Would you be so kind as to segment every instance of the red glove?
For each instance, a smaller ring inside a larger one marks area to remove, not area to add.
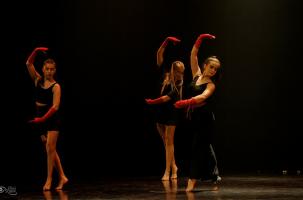
[[[57,111],[55,108],[51,107],[45,115],[41,117],[37,117],[30,121],[30,123],[42,123],[44,122],[50,117]]]
[[[215,39],[215,36],[214,36],[210,34],[200,34],[196,41],[194,45],[197,47],[195,48],[199,48],[201,44],[203,39],[207,38],[208,39]]]
[[[175,46],[178,42],[182,41],[176,38],[177,37],[173,37],[169,36],[171,37],[167,37],[161,45],[162,47],[166,47],[169,41],[172,41]]]
[[[197,101],[195,99],[191,98],[192,99],[180,100],[176,102],[175,102],[174,106],[177,108],[182,108],[192,105],[196,105],[197,103]]]
[[[37,53],[37,51],[41,51],[44,52],[48,50],[48,48],[44,47],[38,47],[34,49],[34,50],[28,58],[27,62],[29,63],[33,63]]]
[[[164,101],[160,96],[159,98],[153,99],[145,99],[146,103],[149,104],[157,104],[165,102]]]

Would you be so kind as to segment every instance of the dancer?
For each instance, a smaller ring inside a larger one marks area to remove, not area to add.
[[[174,103],[178,100],[182,98],[182,90],[184,69],[185,69],[183,62],[179,61],[175,61],[171,64],[170,71],[164,73],[161,91],[159,97],[155,99],[146,99],[147,104],[158,104],[157,123],[156,122],[157,129],[163,141],[165,149],[166,161],[166,166],[164,174],[162,178],[163,181],[166,181],[170,179],[177,179],[177,172],[178,168],[176,164],[174,152],[174,136],[176,127],[178,120],[178,109],[174,108]],[[177,44],[181,41],[175,37],[167,37],[163,42],[159,48],[157,52],[157,63],[158,67],[163,67],[164,53],[165,49],[169,42],[173,42],[173,44]]]
[[[175,104],[175,108],[184,108],[188,109],[188,115],[193,132],[193,136],[191,160],[189,173],[189,177],[186,191],[192,191],[196,184],[197,180],[211,180],[214,182],[221,181],[217,166],[217,162],[212,143],[212,139],[214,127],[214,115],[212,110],[213,96],[216,86],[215,84],[219,76],[219,70],[221,65],[219,60],[216,56],[208,57],[205,61],[201,70],[198,61],[198,56],[197,56],[199,48],[203,39],[215,39],[215,36],[208,34],[201,34],[197,39],[192,49],[190,59],[191,68],[193,80],[190,86],[190,91],[189,91],[191,98],[177,101]]]
[[[36,117],[29,122],[34,124],[38,129],[41,133],[41,139],[45,146],[47,154],[47,178],[42,190],[50,190],[52,182],[53,169],[54,167],[57,169],[59,176],[59,182],[56,188],[57,190],[61,190],[68,180],[63,170],[59,156],[56,149],[56,145],[59,134],[60,124],[60,115],[59,110],[61,94],[61,89],[60,84],[56,81],[54,77],[56,72],[56,64],[54,60],[50,58],[46,59],[43,64],[42,70],[43,76],[40,75],[36,70],[34,66],[35,58],[38,52],[45,52],[49,49],[45,47],[37,47],[33,51],[28,58],[26,63],[28,71],[35,85],[35,91]]]

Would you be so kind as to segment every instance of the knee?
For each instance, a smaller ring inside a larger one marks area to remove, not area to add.
[[[46,141],[46,147],[47,153],[51,153],[55,152],[56,148],[55,145],[54,145],[50,143],[47,143]]]

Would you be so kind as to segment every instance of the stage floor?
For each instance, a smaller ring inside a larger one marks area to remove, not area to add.
[[[185,192],[185,189],[187,181],[187,177],[182,177],[175,181],[160,181],[159,177],[121,178],[108,178],[98,181],[91,181],[74,182],[71,180],[62,191],[57,191],[53,190],[45,192],[41,191],[40,187],[18,186],[23,188],[16,188],[15,194],[9,194],[4,192],[0,193],[0,199],[12,199],[33,200],[40,199],[53,200],[57,199],[64,200],[82,199],[93,200],[106,200],[110,199],[119,200],[203,200],[243,200],[247,199],[262,200],[303,200],[303,175],[269,175],[263,176],[238,175],[230,176],[222,176],[222,180],[218,185],[217,191],[214,184],[209,182],[198,182],[195,192]]]

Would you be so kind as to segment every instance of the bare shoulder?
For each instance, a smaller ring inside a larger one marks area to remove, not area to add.
[[[207,88],[212,89],[210,90],[215,90],[216,87],[214,83],[213,82],[209,82],[208,84],[207,82]]]
[[[61,91],[61,87],[59,83],[56,82],[53,87],[53,91]]]

